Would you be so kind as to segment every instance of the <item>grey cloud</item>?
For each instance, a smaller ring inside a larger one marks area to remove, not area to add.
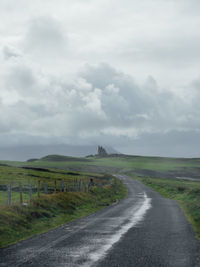
[[[11,116],[13,110],[21,128],[22,132],[28,133],[30,129],[34,134],[51,135],[65,135],[85,136],[98,135],[106,132],[116,135],[118,131],[120,135],[126,135],[131,136],[132,132],[141,132],[158,128],[165,131],[178,126],[176,117],[183,111],[179,107],[179,99],[170,93],[158,92],[157,85],[153,78],[149,78],[143,87],[136,84],[132,77],[116,70],[107,64],[102,64],[94,66],[87,66],[85,71],[78,77],[72,81],[49,76],[45,78],[36,72],[19,63],[19,66],[10,69],[10,73],[6,78],[6,85],[10,91],[12,97],[12,90],[17,92],[20,100],[7,108],[7,114]],[[16,123],[12,124],[13,120],[11,120],[10,127],[16,129]]]
[[[98,65],[94,66],[87,64],[89,65],[86,65],[84,70],[80,75],[85,78],[88,82],[94,85],[98,88],[104,88],[108,85],[113,83],[114,81],[121,73],[119,72],[108,64],[106,63],[101,63]]]
[[[34,54],[43,58],[48,57],[58,56],[63,54],[66,50],[68,45],[68,41],[67,34],[65,30],[57,20],[50,16],[43,16],[41,17],[37,17],[33,19],[29,22],[27,32],[25,38],[25,51],[29,53],[30,54]]]
[[[17,66],[13,66],[10,70],[10,71],[6,76],[6,86],[8,90],[15,90],[18,92],[23,91],[23,94],[27,94],[27,95],[31,93],[30,90],[34,85],[35,83],[35,79],[34,75],[32,71],[29,67],[18,64]]]
[[[5,46],[3,49],[3,54],[5,59],[8,59],[13,57],[17,57],[21,56],[20,52],[18,51],[13,47]]]
[[[1,105],[1,114],[6,114],[0,121],[0,127],[1,135],[0,139],[15,133],[15,140],[19,137],[19,142],[23,143],[19,136],[29,136],[31,132],[33,136],[38,136],[35,140],[45,142],[51,141],[57,143],[58,141],[74,143],[76,139],[81,143],[90,143],[97,144],[101,139],[101,143],[114,146],[121,152],[128,153],[152,155],[172,155],[174,156],[185,155],[188,148],[188,155],[197,155],[197,152],[192,153],[192,148],[196,147],[193,141],[197,140],[198,132],[194,133],[191,129],[194,123],[197,127],[197,114],[194,113],[195,107],[192,110],[193,98],[189,102],[187,108],[181,109],[184,102],[171,93],[160,91],[156,82],[153,77],[149,77],[142,87],[136,84],[132,78],[116,70],[112,67],[106,64],[100,64],[93,67],[87,67],[83,75],[72,81],[64,79],[62,80],[51,77],[48,77],[49,83],[44,85],[39,78],[39,76],[32,71],[31,77],[35,77],[29,82],[35,85],[28,88],[30,95],[34,96],[31,103],[27,103],[27,91],[18,89],[27,86],[27,82],[17,82],[17,90],[23,100],[11,105]],[[100,82],[96,77],[98,77],[98,70],[102,73],[107,73],[111,70],[107,78]],[[193,86],[196,93],[199,93],[199,84],[197,80]],[[37,91],[41,94],[38,98],[34,88],[37,84]],[[184,119],[180,120],[181,115]]]
[[[132,118],[136,115],[145,112],[146,101],[138,85],[134,82],[133,78],[123,73],[116,70],[112,67],[104,63],[102,63],[97,66],[87,66],[86,71],[81,75],[95,88],[100,88],[102,92],[102,96],[101,99],[102,103],[102,107],[109,119],[111,121],[117,125],[130,124]]]
[[[29,5],[23,0],[14,8],[14,1],[2,1],[0,10],[2,21],[1,33],[0,80],[0,96],[1,100],[0,111],[4,115],[0,120],[0,136],[7,136],[7,140],[19,138],[19,142],[23,142],[22,136],[37,136],[36,140],[49,140],[57,142],[59,138],[64,142],[92,142],[96,144],[101,139],[103,143],[115,145],[120,144],[129,152],[129,143],[132,150],[135,146],[143,152],[156,151],[154,147],[162,146],[166,138],[166,145],[170,145],[169,140],[176,140],[177,136],[182,136],[186,133],[193,138],[193,133],[200,130],[199,118],[200,114],[199,102],[200,80],[191,83],[195,76],[198,77],[199,41],[198,27],[200,23],[197,13],[198,5],[197,0],[188,1],[184,0],[163,1],[143,0],[139,2],[128,0],[124,2],[111,0],[107,1],[69,1],[66,9],[66,1],[60,1],[59,5],[51,1],[33,1]],[[182,146],[186,148],[186,139],[181,139]],[[79,67],[83,65],[83,70],[78,72]],[[158,144],[154,143],[155,139],[160,140]],[[144,81],[149,74],[153,76]],[[98,63],[102,60],[108,63]]]

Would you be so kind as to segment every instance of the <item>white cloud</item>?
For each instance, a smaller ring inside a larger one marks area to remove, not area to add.
[[[179,100],[169,92],[159,92],[155,81],[151,78],[146,82],[144,88],[137,85],[132,78],[116,70],[107,64],[103,64],[92,66],[87,65],[85,70],[72,80],[60,77],[52,77],[51,75],[31,69],[24,63],[14,61],[13,66],[8,63],[6,76],[2,77],[7,94],[2,94],[2,101],[7,114],[7,120],[9,123],[9,117],[13,117],[13,110],[21,132],[27,133],[31,130],[32,133],[44,135],[63,135],[68,134],[80,136],[82,132],[86,135],[86,132],[111,132],[112,128],[114,136],[117,132],[126,134],[131,128],[136,132],[159,128],[167,131],[173,125],[177,124],[177,115],[179,111]],[[16,131],[16,124],[11,118],[10,123],[10,128]],[[8,103],[6,101],[9,96],[17,101]]]
[[[31,55],[35,55],[36,57],[40,57],[40,60],[51,58],[62,56],[66,51],[68,43],[66,30],[57,20],[49,16],[43,17],[37,17],[31,20],[30,20],[25,38],[25,52]]]
[[[200,130],[199,118],[200,114],[199,101],[200,95],[199,68],[198,64],[200,55],[199,50],[200,37],[198,31],[200,19],[197,13],[197,0],[181,1],[177,0],[165,1],[144,0],[140,1],[99,0],[89,1],[59,1],[59,5],[54,1],[34,1],[28,3],[24,0],[20,0],[17,5],[13,0],[3,0],[0,4],[0,14],[2,22],[0,26],[1,43],[0,48],[0,100],[0,113],[4,114],[0,120],[0,141],[2,136],[24,136],[32,135],[65,140],[82,142],[100,140],[125,146],[128,142],[146,134],[166,134],[172,132],[191,132]]]
[[[19,57],[20,55],[20,51],[19,51],[13,47],[6,46],[4,47],[3,48],[3,54],[5,59],[8,59],[14,57]]]
[[[179,97],[171,92],[161,90],[153,77],[149,77],[142,86],[137,85],[134,80],[130,75],[126,75],[105,63],[97,65],[86,65],[84,70],[81,71],[76,78],[59,77],[51,75],[33,67],[27,66],[23,60],[14,60],[12,65],[10,61],[5,61],[6,70],[6,74],[1,76],[1,83],[3,80],[4,89],[1,93],[1,114],[5,114],[0,121],[0,128],[1,134],[18,134],[44,136],[59,138],[74,139],[103,138],[104,142],[110,140],[109,136],[118,136],[118,138],[122,138],[126,137],[133,140],[138,137],[143,133],[165,133],[174,130],[190,130],[195,127],[198,131],[200,126],[197,119],[200,114],[198,106],[199,86],[199,81],[193,82],[192,97],[186,104],[183,97]]]

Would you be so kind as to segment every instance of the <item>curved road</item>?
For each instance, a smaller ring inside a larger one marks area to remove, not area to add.
[[[132,179],[126,176],[118,176],[127,185],[129,192],[127,198],[103,210],[48,232],[0,250],[0,266],[32,266],[36,267],[45,266],[69,266],[116,267],[120,266],[155,267],[168,267],[172,266],[177,267],[195,267],[200,266],[200,247],[198,242],[192,229],[178,205],[175,201],[163,198],[157,193],[139,182]]]

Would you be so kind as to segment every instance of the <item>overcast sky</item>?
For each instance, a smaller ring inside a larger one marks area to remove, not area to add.
[[[121,152],[131,154],[196,157],[200,155],[200,0],[61,0],[57,1],[53,0],[0,0],[0,7],[0,121],[0,146],[22,144],[62,143],[71,144],[99,144],[112,146]]]

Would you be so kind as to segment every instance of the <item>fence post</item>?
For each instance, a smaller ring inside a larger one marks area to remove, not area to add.
[[[81,180],[79,178],[78,185],[78,191],[81,192]]]
[[[64,192],[66,192],[66,180],[64,183]]]
[[[10,206],[11,204],[11,188],[12,190],[11,185],[12,184],[8,185],[7,186],[7,192],[8,190],[7,199],[7,206]]]
[[[40,180],[38,180],[37,192],[37,196],[40,197]]]
[[[85,181],[84,184],[84,192],[87,192],[87,185]]]
[[[82,180],[80,178],[79,183],[79,192],[82,192]]]
[[[22,185],[20,181],[19,186],[20,200],[20,204],[24,203],[23,202],[23,198],[22,189]]]
[[[64,186],[63,181],[61,181],[60,186],[60,192],[63,192],[64,190]]]
[[[82,185],[83,192],[85,192],[85,184],[83,180]]]
[[[29,188],[29,196],[31,202],[32,199],[32,185],[30,183]]]
[[[57,181],[55,179],[54,184],[54,193],[56,193],[56,191]]]
[[[75,177],[73,180],[73,190],[71,191],[75,191]]]
[[[44,193],[47,194],[48,194],[48,188],[46,183],[44,183]]]

